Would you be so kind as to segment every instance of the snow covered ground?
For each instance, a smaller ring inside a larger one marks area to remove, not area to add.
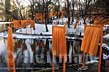
[[[44,24],[35,24],[35,29],[34,31],[32,27],[31,29],[28,25],[27,28],[22,28],[16,31],[16,33],[30,34],[52,34],[52,25],[48,24],[50,25],[47,25],[48,29],[48,32],[46,32],[46,29]],[[66,30],[67,34],[75,34],[75,33],[79,35],[81,31],[82,35],[83,35],[84,31],[84,25],[78,25],[76,29],[74,29],[74,25],[70,25],[70,27],[69,29],[66,25]]]

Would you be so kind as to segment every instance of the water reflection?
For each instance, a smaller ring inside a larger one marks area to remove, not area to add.
[[[51,67],[52,59],[52,50],[51,52],[52,44],[52,40],[50,39],[14,39],[14,44],[15,54],[14,52],[16,67],[18,71],[19,72],[29,71],[30,72],[28,69],[29,68],[34,68],[38,69],[36,68],[47,67]],[[72,63],[75,63],[80,62],[76,60],[78,59],[75,60],[75,55],[79,54],[80,52],[80,50],[81,40],[68,40],[67,38],[67,45],[68,61],[66,62],[74,64]],[[59,66],[59,62],[60,63],[58,58],[55,58],[55,65],[58,66]],[[3,61],[2,57],[0,55],[0,60],[2,59]],[[3,57],[5,58],[4,61],[5,59],[6,61],[6,56]],[[5,63],[5,66],[7,62],[5,61],[4,65]],[[6,42],[8,40],[5,40],[5,44]],[[1,63],[3,63],[2,60]],[[1,66],[0,66],[1,68],[3,67]]]

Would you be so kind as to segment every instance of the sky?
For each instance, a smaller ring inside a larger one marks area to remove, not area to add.
[[[20,5],[23,5],[24,7],[30,5],[30,2],[31,0],[18,0],[20,2]],[[74,0],[74,1],[81,1],[83,3],[85,0]],[[62,2],[65,2],[66,0],[58,0]],[[37,0],[37,1],[42,1],[42,0]],[[56,1],[56,0],[51,0],[51,1]],[[72,1],[72,0],[69,0],[69,1]],[[61,3],[63,5],[63,3]],[[46,0],[47,1],[47,0]],[[48,0],[49,1],[49,0]],[[93,0],[92,1],[93,1]]]
[[[30,5],[30,0],[18,0],[18,2],[20,2],[21,7],[23,5],[25,7],[29,5]]]

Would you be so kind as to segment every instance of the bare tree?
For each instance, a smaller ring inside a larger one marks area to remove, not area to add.
[[[35,0],[29,0],[30,4],[30,6],[31,18],[34,19],[35,15],[36,10],[35,12],[36,8],[35,10],[36,4],[37,2],[38,6],[38,12],[42,13],[42,16],[45,15],[44,18],[45,16],[45,22],[46,32],[48,32],[48,26],[47,28],[48,20],[48,2],[46,2],[43,0],[41,5],[40,3],[39,3]]]
[[[29,0],[30,4],[30,8],[31,16],[32,20],[34,20],[35,12],[35,4],[36,4],[35,0]]]
[[[5,8],[6,12],[5,10],[6,21],[10,20],[9,19],[10,11],[10,0],[5,0]]]
[[[67,11],[68,23],[68,28],[70,28],[70,7],[69,9],[70,5],[69,0],[67,0]]]
[[[16,1],[16,5],[17,3],[16,7],[18,4],[18,7],[17,8],[20,15],[20,19],[22,20],[23,18],[23,14],[22,16],[21,9],[24,7],[22,6],[21,6],[19,1],[17,0]]]

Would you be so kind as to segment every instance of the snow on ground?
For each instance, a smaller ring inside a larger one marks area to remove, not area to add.
[[[6,47],[5,42],[2,37],[1,39],[0,37],[0,56],[6,49]]]
[[[16,31],[16,33],[20,33],[29,34],[42,34],[40,33],[45,34],[52,34],[52,27],[55,22],[56,24],[56,22],[60,24],[58,25],[62,25],[65,24],[68,20],[68,18],[60,18],[62,19],[57,19],[53,20],[53,24],[48,24],[47,26],[48,28],[48,32],[46,32],[46,29],[45,24],[35,24],[35,30],[34,30],[28,26],[26,28],[22,28]],[[81,32],[83,36],[84,30],[84,23],[83,25],[84,21],[81,17],[81,20],[80,20],[78,25],[76,29],[74,29],[74,25],[76,21],[76,19],[73,20],[75,21],[71,23],[70,27],[69,29],[67,25],[66,27],[66,30],[67,34],[78,34],[79,36],[80,32]],[[89,22],[87,21],[86,21],[87,23]]]
[[[45,34],[52,34],[52,25],[47,25],[48,28],[48,32],[46,32],[45,24],[35,24],[35,29],[34,31],[31,27],[30,29],[28,25],[27,28],[22,28],[17,30],[16,33],[20,33],[29,34],[42,34],[40,33]],[[79,35],[81,31],[82,35],[83,35],[84,31],[84,25],[78,25],[76,29],[74,29],[74,25],[70,25],[70,27],[69,29],[66,25],[66,30],[67,34],[75,34],[75,33]]]

